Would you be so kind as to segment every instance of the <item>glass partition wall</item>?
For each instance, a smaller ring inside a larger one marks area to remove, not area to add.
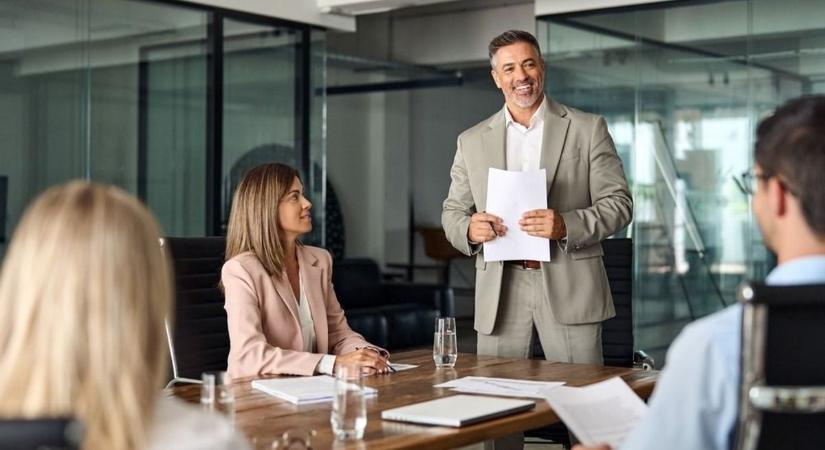
[[[636,346],[652,353],[662,363],[667,346],[684,325],[734,302],[736,286],[744,279],[762,279],[776,262],[764,248],[759,231],[751,213],[750,200],[740,187],[739,176],[752,166],[753,132],[758,121],[786,99],[805,94],[825,92],[825,24],[815,18],[825,17],[825,3],[809,0],[795,0],[779,4],[770,0],[732,0],[713,2],[677,2],[540,18],[537,29],[547,60],[547,84],[550,95],[569,105],[604,115],[623,160],[635,201],[634,223],[628,233],[634,240],[634,315]]]
[[[180,6],[180,2],[115,0],[97,3],[86,0],[0,0],[0,236],[0,258],[23,209],[41,190],[70,179],[83,178],[117,185],[141,197],[158,216],[166,234],[184,237],[223,234],[233,186],[248,167],[266,161],[281,161],[299,168],[314,206],[317,227],[309,242],[323,243],[324,178],[324,118],[325,32],[305,25],[212,9]]]

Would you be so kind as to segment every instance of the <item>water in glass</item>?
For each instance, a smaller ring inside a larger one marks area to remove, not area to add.
[[[440,368],[447,367],[454,367],[457,359],[457,339],[455,319],[451,317],[440,317],[436,319],[435,328],[433,350],[433,357],[436,367]]]
[[[360,368],[339,366],[336,371],[335,393],[330,421],[334,433],[337,439],[347,440],[363,438],[367,422],[365,395],[362,376]]]
[[[210,411],[214,411],[224,415],[234,426],[235,412],[235,399],[230,378],[224,371],[218,371],[214,372],[206,372],[202,373],[201,399],[201,405],[203,409]]]

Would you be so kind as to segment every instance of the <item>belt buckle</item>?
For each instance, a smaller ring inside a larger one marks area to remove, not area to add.
[[[520,261],[521,265],[524,270],[534,271],[539,270],[540,270],[540,261],[539,263],[539,267],[532,267],[528,264],[534,261],[522,260]]]

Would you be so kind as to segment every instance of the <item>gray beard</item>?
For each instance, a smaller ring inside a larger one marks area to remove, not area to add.
[[[529,108],[535,104],[538,100],[540,98],[541,92],[534,90],[533,94],[526,100],[521,100],[524,98],[519,96],[514,95],[513,99],[514,103],[520,107],[525,109]]]

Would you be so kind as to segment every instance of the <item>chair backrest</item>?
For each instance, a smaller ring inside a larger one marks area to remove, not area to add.
[[[740,286],[739,301],[743,304],[740,409],[736,446],[741,449],[765,449],[774,448],[825,449],[825,373],[825,366],[820,358],[825,351],[825,285],[771,286],[755,283]]]
[[[602,339],[604,364],[610,366],[629,367],[633,365],[634,351],[632,295],[633,244],[632,239],[625,238],[602,240],[604,253],[603,259],[616,313],[615,317],[603,322]]]
[[[634,351],[632,293],[633,246],[632,239],[627,238],[606,239],[601,243],[604,253],[603,259],[616,313],[616,316],[602,323],[602,343],[604,366],[632,367],[634,363]],[[544,357],[544,352],[538,339],[534,339],[533,353],[535,357]]]
[[[336,295],[345,311],[349,309],[379,306],[381,301],[381,275],[378,265],[374,260],[367,258],[349,258],[335,261],[332,275],[332,279]]]
[[[77,422],[68,418],[50,418],[46,419],[8,419],[0,420],[0,450],[74,450],[80,448],[83,432],[82,426]]]
[[[229,338],[226,313],[224,309],[224,296],[218,286],[225,253],[225,237],[178,238],[170,237],[164,239],[164,246],[170,254],[174,265],[176,288],[175,318],[172,335],[173,366],[176,370],[175,377],[200,379],[201,373],[205,371],[226,370],[229,351]]]

